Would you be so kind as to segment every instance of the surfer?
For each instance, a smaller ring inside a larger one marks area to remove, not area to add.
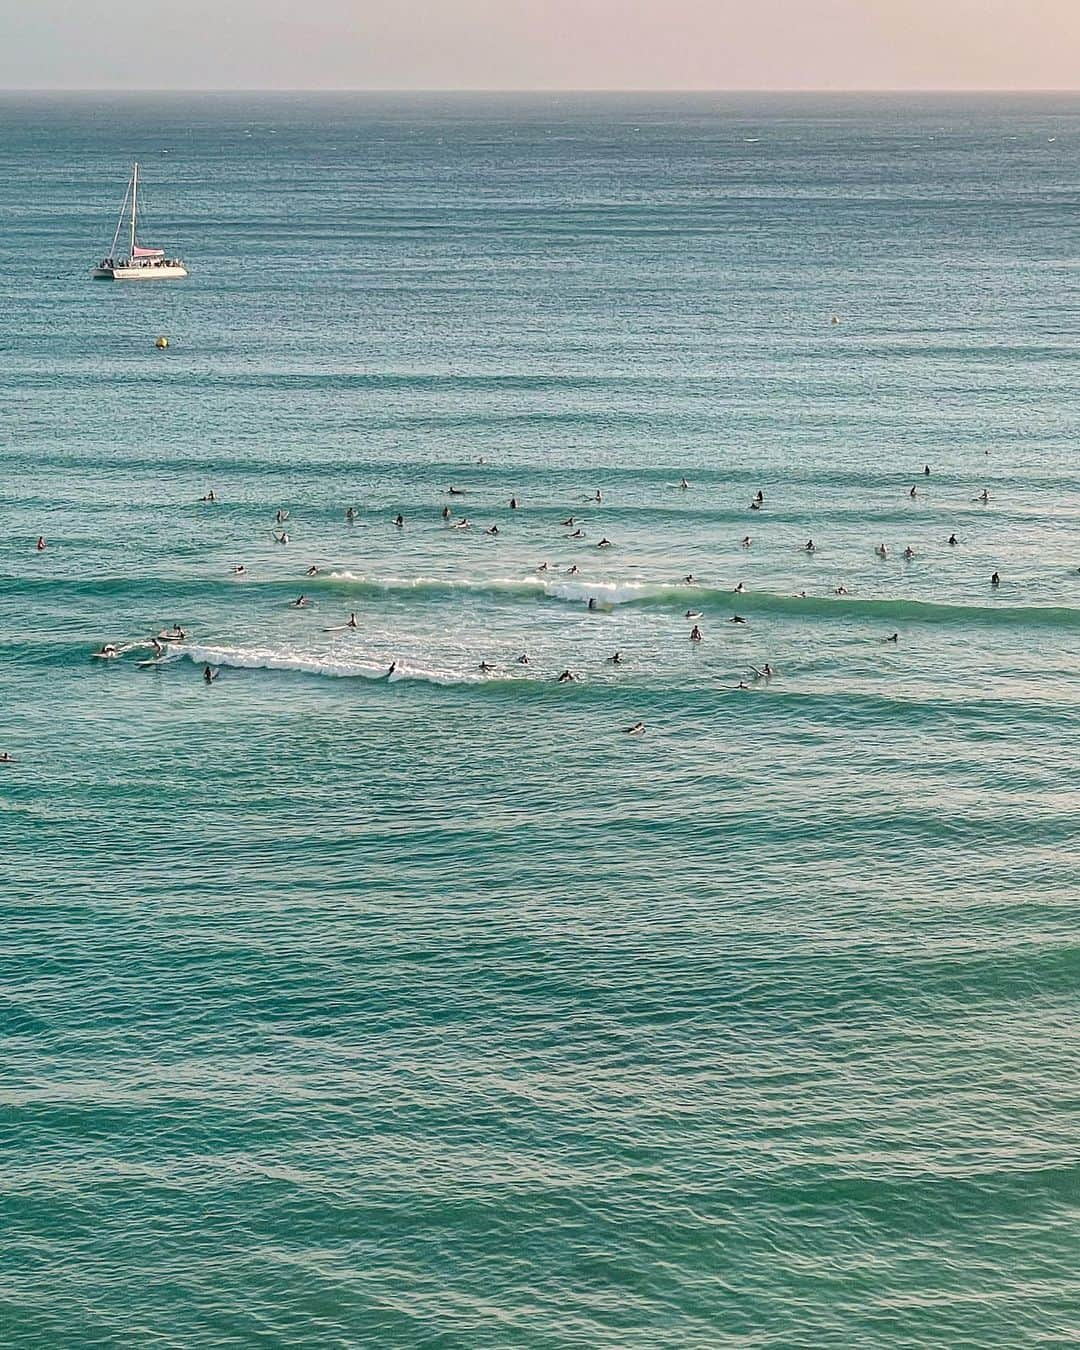
[[[389,667],[387,673],[387,679],[391,676],[396,672],[397,668],[397,662],[393,661]]]
[[[923,472],[925,476],[929,477],[931,473],[930,466],[925,463]]]
[[[536,568],[536,572],[545,572],[549,570],[549,563],[545,561]]]
[[[313,577],[319,574],[321,570],[317,564],[312,563],[306,571],[305,576]]]
[[[678,486],[681,490],[685,490],[689,488],[690,485],[687,479],[683,475],[680,479]]]
[[[578,574],[579,570],[579,566],[575,564],[568,568],[566,574],[569,575],[574,575]]]
[[[761,511],[761,503],[757,502],[756,500],[752,500],[748,508],[753,511]]]
[[[289,534],[283,530],[279,536],[276,532],[272,532],[276,542],[283,545],[287,545],[289,542]]]
[[[589,596],[587,604],[587,608],[591,611],[596,611],[599,607],[598,603],[595,597]]]
[[[213,489],[210,489],[200,500],[203,502],[207,502],[212,503],[217,501],[216,495]]]
[[[300,608],[307,607],[310,603],[309,599],[307,598],[305,594],[302,594],[293,602],[292,607]]]
[[[816,552],[816,547],[812,538],[811,537],[804,546],[804,551],[811,553]]]
[[[451,518],[451,511],[448,505],[444,505],[442,509],[442,518],[445,522]]]
[[[4,763],[6,764],[14,762],[12,757],[9,752],[5,751],[0,754],[0,763]]]
[[[991,576],[990,583],[994,588],[1000,585],[1000,574],[996,571]]]
[[[247,571],[245,564],[237,564],[232,566],[232,572],[234,575],[241,576],[246,575]]]
[[[472,529],[472,523],[470,519],[466,517],[462,517],[461,519],[453,523],[453,528],[458,529]]]
[[[119,652],[114,643],[105,643],[98,651],[94,653],[95,657],[101,659],[112,659],[119,656]]]
[[[687,575],[682,578],[682,584],[692,585],[696,584],[697,578],[692,573]]]
[[[609,663],[617,665],[622,663],[621,651],[617,651],[609,658]]]
[[[740,594],[744,593],[744,585],[740,580],[733,589],[733,593]]]
[[[561,522],[562,526],[567,527],[572,527],[576,524],[576,519],[574,516],[570,516]]]
[[[280,525],[284,524],[289,519],[289,512],[279,508],[276,513],[276,523]]]
[[[752,536],[747,535],[742,538],[741,543],[742,548],[749,548],[752,544]]]
[[[460,489],[450,486],[448,489],[448,495],[457,496],[466,495],[465,490]]]
[[[898,632],[895,632],[883,639],[887,642],[898,643]]]
[[[519,502],[516,497],[512,497],[509,501],[509,505],[510,509],[518,509]]]
[[[403,528],[404,522],[404,518],[402,514],[398,513],[395,518],[394,523],[397,528]]]
[[[703,636],[700,627],[695,624],[690,633],[689,637],[692,642],[700,642]]]
[[[564,669],[557,677],[556,682],[562,683],[569,682],[577,682],[579,677],[574,674],[568,669]]]
[[[352,523],[357,519],[357,510],[351,505],[346,509],[345,516],[347,522]]]
[[[497,524],[493,524],[485,530],[483,534],[493,536],[500,534]]]
[[[702,617],[702,612],[697,610],[689,609],[685,612],[685,619],[694,619]]]
[[[988,504],[990,500],[990,494],[985,488],[982,493],[974,500],[976,500],[983,504]]]
[[[834,589],[834,594],[841,596],[846,596],[850,593],[845,586],[841,585]]]
[[[735,614],[730,618],[729,622],[736,624],[746,624],[747,620],[742,616]]]
[[[917,490],[915,485],[912,485],[909,492],[909,498],[914,499],[917,495]]]
[[[569,538],[578,539],[586,537],[584,532],[578,527],[571,535],[567,536]]]
[[[888,551],[887,546],[883,543],[879,543],[875,550],[876,555],[880,558],[885,559],[888,557]]]
[[[759,489],[754,498],[755,502],[760,505],[764,503],[764,496],[762,491]]]
[[[483,673],[489,673],[495,669],[494,665],[488,663],[483,659],[479,664],[479,670]]]
[[[204,666],[203,677],[206,684],[211,684],[217,677],[219,672],[211,668],[209,664]]]
[[[957,546],[959,541],[954,533],[951,533],[947,542],[949,546]]]
[[[37,551],[41,551],[45,550],[47,546],[46,541],[44,536],[39,536],[36,542],[36,547]]]
[[[357,629],[359,625],[355,612],[351,612],[346,627],[353,629]]]
[[[517,663],[523,665],[529,665],[529,658],[527,654],[523,652],[517,659]]]
[[[645,733],[645,724],[639,721],[631,726],[624,728],[624,734],[631,735],[640,735]]]
[[[612,542],[605,537],[596,544],[596,548],[604,548],[612,546]]]
[[[595,493],[592,499],[595,502],[599,504],[603,502],[603,497],[602,492],[598,489]]]
[[[910,545],[904,548],[903,555],[902,555],[905,560],[912,560],[915,556],[915,552]]]

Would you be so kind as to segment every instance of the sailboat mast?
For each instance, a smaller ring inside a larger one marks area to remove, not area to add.
[[[137,196],[138,184],[138,163],[134,162],[132,185],[131,233],[129,257],[134,258],[136,234]]]

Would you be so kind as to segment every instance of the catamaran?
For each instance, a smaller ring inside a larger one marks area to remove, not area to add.
[[[188,271],[183,261],[177,258],[166,258],[164,249],[141,246],[137,241],[139,166],[136,161],[125,195],[109,255],[94,268],[92,274],[95,279],[175,279],[188,277]],[[130,204],[130,226],[127,256],[119,256],[117,249]]]

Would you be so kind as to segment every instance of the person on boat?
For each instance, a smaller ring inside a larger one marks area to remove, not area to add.
[[[702,640],[702,633],[700,627],[695,624],[690,633],[689,637],[691,641],[698,642]]]
[[[212,669],[209,664],[204,666],[203,677],[205,682],[209,685],[217,678],[218,671]]]
[[[577,682],[579,677],[574,674],[568,669],[564,669],[557,678],[556,682],[562,683],[567,682]]]
[[[45,550],[47,546],[46,541],[44,536],[39,536],[36,542],[36,547],[37,551],[41,551]]]
[[[624,728],[624,734],[631,735],[640,735],[644,733],[645,729],[645,724],[639,721],[631,726]]]
[[[604,548],[612,546],[612,541],[604,537],[596,545],[597,548]]]
[[[996,570],[991,577],[991,586],[996,587],[1000,585],[1000,575]]]
[[[954,533],[951,533],[947,542],[949,546],[957,546],[959,541]]]

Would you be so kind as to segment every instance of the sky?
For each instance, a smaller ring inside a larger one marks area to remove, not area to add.
[[[0,88],[75,89],[371,89],[375,90],[454,89],[836,89],[1074,89],[1080,85],[1080,0],[102,0],[0,0]]]

